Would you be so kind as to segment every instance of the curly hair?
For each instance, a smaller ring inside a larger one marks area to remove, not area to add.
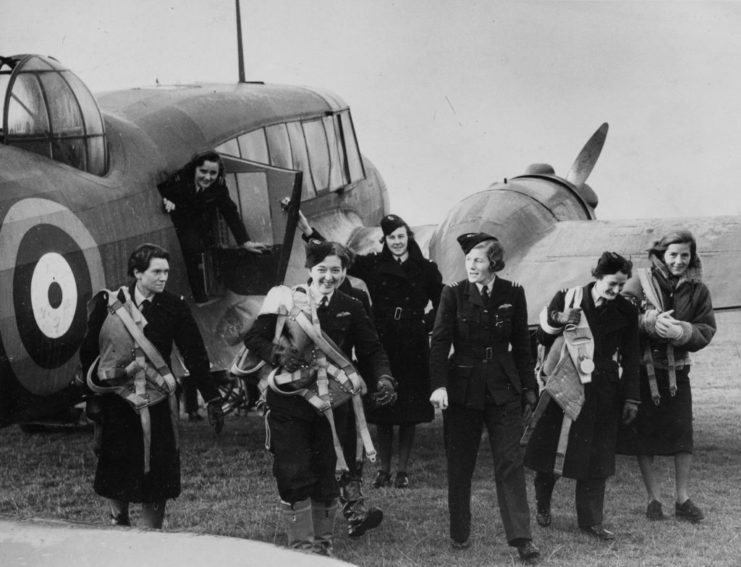
[[[158,245],[150,243],[144,243],[136,248],[129,257],[128,264],[128,275],[134,277],[134,271],[143,272],[149,268],[152,259],[157,258],[165,259],[169,261],[170,256],[168,251]]]
[[[699,268],[699,258],[697,252],[697,246],[695,238],[689,230],[685,229],[678,229],[664,235],[663,237],[655,241],[653,245],[648,251],[649,257],[654,256],[663,261],[664,254],[670,245],[675,244],[689,244],[691,257],[689,264],[689,268]]]
[[[602,254],[598,260],[596,265],[592,272],[593,277],[600,280],[603,276],[615,274],[619,272],[626,274],[630,278],[632,274],[633,262],[616,253],[607,251]]]
[[[504,254],[504,249],[498,239],[490,239],[479,243],[471,249],[479,249],[484,250],[490,263],[489,268],[492,273],[499,272],[505,267]]]

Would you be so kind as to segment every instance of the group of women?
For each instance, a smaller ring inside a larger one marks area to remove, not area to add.
[[[267,300],[244,342],[250,350],[275,367],[283,386],[268,389],[266,425],[291,546],[330,555],[338,489],[335,471],[341,451],[331,409],[317,412],[311,393],[312,378],[328,381],[344,375],[344,388],[366,399],[367,420],[376,425],[381,463],[372,486],[406,488],[414,485],[408,467],[417,424],[432,421],[435,408],[443,411],[451,545],[457,551],[471,546],[471,482],[484,425],[491,445],[499,509],[508,542],[526,562],[540,556],[531,536],[524,467],[535,470],[536,520],[543,528],[551,525],[551,496],[559,476],[576,479],[577,524],[587,535],[610,541],[615,535],[602,525],[606,479],[615,473],[615,452],[636,455],[648,497],[646,515],[651,521],[665,518],[653,466],[654,456],[674,456],[676,487],[675,518],[695,522],[703,520],[703,511],[690,499],[688,487],[693,448],[690,354],[709,345],[716,328],[709,291],[702,282],[696,242],[690,231],[680,230],[663,236],[649,251],[650,268],[634,270],[631,260],[607,251],[598,259],[589,284],[557,292],[541,314],[537,340],[547,350],[538,374],[545,386],[539,400],[528,327],[525,290],[497,275],[504,267],[504,249],[497,238],[487,233],[466,233],[457,238],[465,258],[466,279],[444,286],[437,265],[424,257],[409,226],[395,214],[382,218],[382,252],[355,257],[340,243],[326,241],[301,215],[299,225],[307,242],[308,283],[290,289],[280,309]],[[339,290],[349,272],[365,281],[372,303],[371,309]],[[210,156],[193,170],[196,187],[204,165],[210,167],[208,189],[220,168],[217,159]],[[359,515],[356,536],[380,523],[382,514]],[[391,471],[394,427],[398,427],[398,461],[395,476]],[[172,494],[153,488],[145,501],[162,503]],[[110,490],[101,494],[127,502],[141,497]],[[353,407],[360,436],[364,426],[363,405]],[[171,213],[186,208],[170,200],[177,193],[166,193],[165,204]],[[305,317],[309,328],[297,329],[296,307]],[[356,376],[349,361],[354,355],[365,381]],[[296,343],[280,339],[293,333],[306,335]],[[141,281],[149,267],[145,265],[133,272]],[[241,235],[246,247],[262,247]],[[97,341],[98,332],[89,332],[90,345]],[[523,437],[523,415],[531,416]],[[313,393],[328,398],[320,387]],[[343,410],[337,406],[338,424]],[[161,525],[161,513],[153,526]]]

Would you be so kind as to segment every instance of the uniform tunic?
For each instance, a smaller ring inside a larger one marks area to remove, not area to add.
[[[430,361],[432,389],[447,387],[449,407],[444,413],[444,432],[448,471],[448,496],[451,538],[459,543],[467,540],[470,534],[471,515],[470,510],[471,482],[483,429],[486,425],[493,456],[498,503],[507,539],[511,545],[521,545],[523,540],[531,539],[529,515],[522,456],[519,441],[522,434],[522,408],[521,395],[524,389],[536,390],[528,329],[526,300],[523,288],[497,276],[487,304],[482,298],[475,284],[464,281],[444,287],[432,335]],[[451,344],[455,352],[449,360]]]
[[[594,340],[594,357],[595,369],[590,383],[584,385],[585,402],[578,417],[571,426],[563,471],[563,477],[577,479],[604,479],[615,474],[615,446],[623,402],[627,400],[639,401],[639,352],[637,312],[631,303],[620,296],[598,308],[593,304],[592,283],[583,288],[583,295],[580,307],[589,324]],[[564,412],[552,399],[547,409],[538,423],[526,450],[525,463],[529,468],[546,473],[552,473]],[[554,328],[563,327],[553,320],[550,314],[564,310],[566,289],[555,294],[548,307],[548,325]],[[538,341],[549,347],[558,335],[546,332],[541,327],[538,331]],[[620,378],[616,352],[623,370]]]
[[[143,435],[139,414],[122,398],[114,394],[99,396],[102,409],[102,441],[93,487],[100,496],[126,501],[150,503],[176,497],[181,491],[179,453],[175,443],[169,405],[166,399],[150,407],[151,431],[150,472],[144,476],[144,458]],[[143,333],[155,346],[165,361],[169,361],[173,344],[177,346],[191,375],[196,380],[201,391],[211,398],[218,397],[218,390],[209,377],[209,360],[201,335],[184,298],[165,291],[154,295],[145,316],[148,322]],[[107,314],[108,293],[103,291],[93,298],[87,331],[81,346],[80,356],[85,373],[99,354],[99,333]],[[129,297],[134,297],[134,290],[132,286]],[[119,300],[124,301],[123,293],[118,295]]]
[[[641,341],[643,351],[648,346],[651,350],[661,400],[657,407],[652,401],[646,366],[641,367],[641,404],[637,418],[630,427],[621,429],[617,452],[634,455],[673,455],[677,453],[693,451],[692,400],[689,372],[691,360],[688,353],[699,351],[710,343],[716,331],[716,325],[709,291],[696,274],[688,273],[684,278],[670,278],[662,262],[656,258],[650,272],[650,276],[661,293],[665,310],[674,309],[673,317],[682,322],[683,332],[680,338],[671,342],[674,348],[674,356],[677,366],[676,374],[677,392],[673,398],[669,391],[669,377],[667,367],[667,341],[657,336],[655,329],[646,320],[644,315],[648,306],[638,278],[634,277],[625,286],[624,293],[638,303],[641,309]]]
[[[267,394],[268,416],[271,439],[271,448],[275,456],[273,470],[281,499],[286,502],[293,503],[310,498],[319,501],[331,501],[339,495],[335,474],[336,458],[328,419],[321,415],[301,396],[281,395],[269,389]],[[317,310],[321,328],[348,358],[352,355],[353,349],[358,359],[369,372],[365,379],[370,391],[375,389],[377,380],[384,375],[390,375],[388,360],[361,302],[336,289],[326,308]],[[273,358],[273,339],[277,315],[265,314],[259,316],[243,340],[251,351],[272,364],[278,364]],[[340,413],[348,411],[349,402],[336,411]],[[347,418],[340,415],[338,420]]]

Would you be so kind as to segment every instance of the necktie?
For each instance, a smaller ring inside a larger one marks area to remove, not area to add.
[[[487,286],[483,286],[481,292],[481,296],[485,304],[489,302],[489,295],[488,288]]]
[[[319,310],[325,310],[327,307],[328,303],[328,299],[325,295],[321,300],[319,306]]]
[[[151,301],[149,300],[143,300],[139,306],[139,309],[142,314],[145,318],[148,317],[149,314],[151,310]]]

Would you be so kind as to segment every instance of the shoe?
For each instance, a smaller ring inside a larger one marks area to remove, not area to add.
[[[662,503],[656,500],[652,500],[647,506],[646,515],[649,521],[657,521],[665,519],[662,508]]]
[[[704,513],[688,498],[683,504],[675,503],[675,517],[680,520],[689,521],[693,523],[698,523],[704,519]]]
[[[396,488],[409,488],[409,478],[407,472],[397,472],[394,484]]]
[[[522,545],[517,547],[518,554],[521,560],[526,562],[530,562],[540,557],[540,552],[536,546],[531,541],[527,541],[526,543]]]
[[[464,540],[466,541],[461,542],[451,539],[450,545],[453,550],[464,550],[469,548],[471,544],[469,539]]]
[[[380,509],[375,507],[371,507],[361,516],[355,516],[348,520],[348,536],[351,538],[357,538],[363,535],[369,530],[376,528],[383,521],[383,511]]]
[[[536,520],[538,524],[542,527],[546,527],[550,526],[552,522],[552,518],[550,510],[544,510],[538,509],[536,513]]]
[[[375,478],[372,484],[373,487],[377,489],[382,487],[386,487],[391,486],[391,473],[382,470],[378,470]]]
[[[580,529],[591,536],[604,541],[611,541],[615,539],[615,534],[612,532],[604,528],[600,523],[596,525],[587,527],[581,527]]]

